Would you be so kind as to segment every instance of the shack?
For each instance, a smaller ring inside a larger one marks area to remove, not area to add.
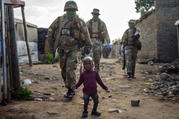
[[[141,35],[140,40],[142,43],[142,48],[141,52],[139,52],[138,57],[141,59],[153,59],[160,62],[169,62],[175,60],[177,57],[178,59],[178,48],[177,31],[175,25],[174,25],[177,19],[178,21],[179,17],[179,0],[156,0],[155,3],[155,10],[153,10],[145,14],[137,21],[137,25],[136,27],[141,30]]]
[[[18,58],[19,63],[27,63],[29,62],[28,57],[26,45],[25,40],[24,34],[23,21],[19,19],[15,19],[14,21],[15,27],[15,32],[17,44]],[[37,29],[38,30],[36,25],[32,24],[27,22],[26,25],[27,23],[27,30],[29,46],[32,60],[32,62],[36,62],[40,61],[38,59],[38,33]]]

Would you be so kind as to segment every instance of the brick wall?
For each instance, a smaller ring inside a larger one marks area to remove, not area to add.
[[[156,13],[155,26],[155,31],[157,39],[157,59],[159,59],[161,61],[171,61],[178,57],[178,46],[177,33],[176,26],[174,26],[175,21],[179,19],[179,0],[156,0],[155,13]]]
[[[155,57],[156,41],[155,33],[154,31],[155,27],[154,29],[155,25],[154,23],[155,17],[154,19],[155,15],[155,11],[152,11],[151,13],[146,16],[144,17],[146,18],[141,18],[139,22],[138,22],[136,26],[139,30],[140,29],[141,32],[140,33],[141,35],[139,40],[142,42],[142,49],[138,54],[138,58],[143,59],[154,59]]]

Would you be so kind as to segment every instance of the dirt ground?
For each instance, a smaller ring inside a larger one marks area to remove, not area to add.
[[[158,66],[154,65],[153,66],[137,64],[136,79],[131,80],[127,79],[125,75],[123,70],[121,70],[121,64],[117,62],[117,59],[102,59],[101,64],[101,69],[100,74],[104,83],[109,87],[110,93],[105,92],[98,84],[99,96],[99,104],[98,111],[102,112],[102,115],[99,117],[91,116],[91,110],[94,103],[90,100],[88,119],[145,119],[179,119],[179,102],[173,101],[163,101],[152,95],[148,95],[143,91],[152,81],[157,80],[157,76],[145,72],[149,70],[155,72]],[[28,65],[20,66],[21,81],[28,79],[32,80],[32,84],[28,88],[33,92],[33,96],[38,97],[44,101],[12,101],[6,106],[0,106],[0,119],[80,119],[83,109],[82,90],[83,84],[78,90],[77,88],[75,97],[71,100],[65,99],[63,95],[66,91],[60,73],[59,65],[57,64],[50,65],[42,64],[37,64],[30,68]],[[140,107],[132,107],[130,101],[134,99],[140,99]],[[119,113],[115,112],[107,112],[113,108],[123,111]],[[77,79],[79,76],[79,66],[77,72]]]

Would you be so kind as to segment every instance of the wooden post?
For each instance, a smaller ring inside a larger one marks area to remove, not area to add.
[[[6,33],[6,41],[5,39],[6,43],[6,63],[7,77],[7,99],[5,100],[9,101],[10,99],[10,85],[11,73],[10,69],[11,71],[10,67],[11,69],[11,60],[10,62],[11,58],[10,44],[11,40],[10,42],[10,36],[9,21],[9,13],[8,6],[5,5],[5,19],[6,23],[5,21],[6,25],[5,23]]]
[[[10,76],[11,87],[12,87],[16,90],[20,88],[20,84],[19,69],[18,63],[17,48],[16,40],[15,35],[14,22],[14,18],[13,7],[11,6],[9,6],[8,9],[9,26],[9,29],[10,33],[9,31],[10,35],[9,33],[10,38],[9,41],[10,39],[10,44],[8,49],[10,50],[10,55],[9,53],[10,57],[10,70],[11,78]]]
[[[28,41],[27,37],[28,39],[27,34],[27,30],[25,18],[24,10],[24,6],[21,6],[22,17],[23,19],[24,32],[26,44],[27,50],[29,61],[29,66],[32,66],[32,61],[29,47]]]
[[[1,13],[0,20],[1,24],[0,29],[0,49],[1,47],[0,52],[1,50],[0,55],[0,68],[3,68],[1,67],[2,65],[2,59],[1,61],[2,55],[2,0],[0,0],[0,15]],[[0,91],[0,104],[2,101],[2,94],[1,90]],[[0,89],[1,89],[1,75],[2,70],[0,70]]]
[[[5,15],[4,10],[4,1],[2,0],[1,11],[2,9],[1,13],[2,19],[1,17],[2,23],[2,43],[3,49],[2,47],[3,51],[3,55],[2,59],[3,63],[3,99],[6,100],[7,98],[7,75],[6,60],[6,48],[5,37],[6,39],[5,34],[5,20],[4,13]]]

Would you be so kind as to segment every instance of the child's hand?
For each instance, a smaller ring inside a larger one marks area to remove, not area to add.
[[[110,93],[109,89],[107,88],[104,90],[108,93]]]
[[[108,93],[110,93],[110,91],[108,90],[105,91]]]
[[[75,90],[76,88],[75,84],[73,87],[72,85],[72,89]]]

